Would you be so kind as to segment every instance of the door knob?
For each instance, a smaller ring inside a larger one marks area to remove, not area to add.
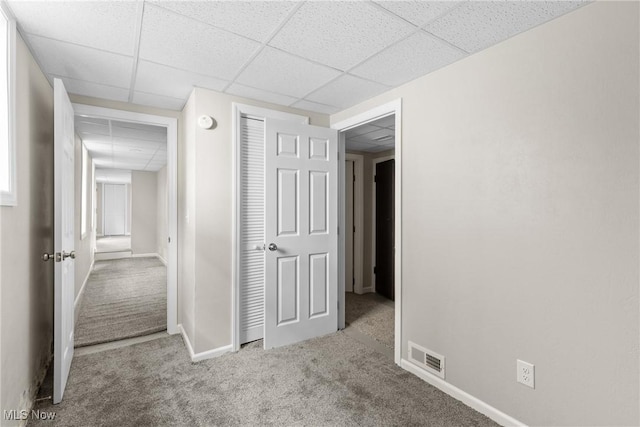
[[[62,254],[62,259],[65,260],[67,258],[75,259],[75,251],[72,251],[69,253],[63,251]]]
[[[269,250],[272,251],[276,251],[278,248],[276,244],[274,243],[270,243],[268,247]]]
[[[46,262],[46,261],[53,260],[54,258],[54,254],[44,253],[42,256],[42,260]]]

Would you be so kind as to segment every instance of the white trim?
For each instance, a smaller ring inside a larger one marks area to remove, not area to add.
[[[395,115],[395,155],[396,159],[395,166],[395,193],[396,197],[395,212],[395,327],[394,360],[396,364],[400,364],[401,360],[402,334],[402,215],[402,99],[400,98],[331,125],[331,128],[336,129],[340,132],[340,154],[344,155],[344,131],[386,116]],[[344,214],[344,164],[342,164],[341,184],[342,191],[341,195],[342,211],[340,218],[340,227],[344,228],[345,221]],[[341,239],[339,245],[339,257],[344,260],[344,239]],[[340,311],[339,318],[344,318],[344,301],[339,307]],[[344,262],[339,272],[344,282]],[[344,299],[344,283],[340,291]]]
[[[133,254],[132,252],[131,257],[134,258],[148,258],[152,257],[155,258],[160,258],[160,255],[157,253],[145,253]]]
[[[17,26],[15,18],[7,6],[5,2],[0,2],[0,12],[6,17],[8,37],[7,43],[8,55],[8,67],[7,71],[8,77],[7,97],[8,119],[8,127],[7,131],[8,141],[8,149],[10,190],[5,192],[0,192],[0,206],[17,206],[18,200],[17,191],[16,128],[16,76]]]
[[[527,425],[481,400],[460,389],[444,380],[439,378],[423,369],[402,358],[400,366],[404,369],[412,373],[431,385],[437,388],[452,397],[460,401],[475,410],[483,414],[502,426],[525,426]]]
[[[343,159],[346,159],[346,138],[345,133],[338,130],[338,225],[338,317],[338,330],[345,329],[346,325],[345,317],[346,305],[345,263],[346,259],[345,248],[346,250],[346,205],[345,201],[346,189],[345,183],[346,163]],[[339,232],[342,228],[343,232]]]
[[[187,348],[190,357],[192,362],[197,362],[208,359],[219,357],[223,355],[232,351],[232,345],[229,345],[206,351],[205,352],[195,353],[192,345],[186,332],[182,326],[182,324],[178,324],[177,327],[178,333],[180,333]]]
[[[168,266],[168,263],[166,259],[164,258],[159,254],[155,254],[156,257],[166,266]]]
[[[167,332],[172,335],[179,332],[177,327],[178,301],[178,283],[177,278],[178,264],[177,243],[178,245],[177,230],[177,158],[178,124],[176,118],[113,109],[80,104],[73,104],[75,114],[107,119],[111,119],[160,126],[167,128],[167,174],[168,184],[167,188],[168,194],[168,237],[170,241],[167,246],[168,261],[167,270]]]
[[[372,183],[372,191],[371,198],[372,202],[371,207],[372,218],[371,243],[371,275],[372,279],[369,292],[375,292],[376,286],[376,277],[374,273],[374,269],[376,265],[376,189],[377,189],[375,180],[376,172],[376,165],[385,161],[395,159],[395,155],[388,156],[379,157],[372,160],[372,174],[370,178]]]
[[[241,220],[240,215],[240,205],[242,198],[240,185],[241,185],[239,161],[241,161],[240,151],[241,141],[241,132],[240,127],[242,115],[258,118],[263,120],[267,117],[282,120],[294,121],[298,123],[309,124],[309,117],[245,104],[232,103],[232,128],[233,158],[232,163],[233,167],[232,176],[232,195],[233,199],[232,206],[232,295],[232,320],[231,330],[232,342],[231,347],[232,351],[238,351],[240,347],[240,321],[239,276],[240,262],[241,258],[239,241]]]
[[[355,229],[353,241],[354,249],[353,264],[355,282],[353,288],[354,293],[362,294],[364,287],[363,279],[364,237],[364,221],[363,217],[364,197],[364,156],[359,154],[346,153],[345,159],[354,161],[354,170],[355,180],[353,209],[354,207],[354,223]]]

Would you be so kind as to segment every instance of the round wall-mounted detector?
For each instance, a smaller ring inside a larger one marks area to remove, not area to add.
[[[198,118],[198,124],[201,128],[206,129],[210,129],[213,127],[214,123],[214,119],[212,117],[205,115],[203,115]]]

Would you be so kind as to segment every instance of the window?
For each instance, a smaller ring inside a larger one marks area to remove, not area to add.
[[[15,146],[14,137],[14,85],[16,26],[15,21],[3,1],[0,5],[0,204],[11,206],[17,205],[16,180]]]

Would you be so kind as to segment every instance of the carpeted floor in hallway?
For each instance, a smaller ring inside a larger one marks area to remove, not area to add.
[[[393,349],[394,345],[395,323],[395,317],[394,302],[386,298],[375,293],[368,293],[360,295],[347,291],[345,303],[346,307],[345,314],[345,318],[346,328],[354,328],[359,332],[373,339],[389,349]]]
[[[393,362],[342,332],[329,335],[286,347],[265,351],[257,345],[249,345],[239,352],[196,363],[191,363],[181,337],[173,336],[113,350],[75,357],[63,401],[54,407],[49,400],[37,403],[36,409],[56,412],[54,421],[33,421],[28,425],[63,426],[169,426],[256,425],[362,426],[496,426],[491,420],[398,367]]]
[[[131,251],[131,236],[106,236],[104,237],[98,237],[96,240],[96,252],[101,253],[118,252]]]
[[[95,262],[94,269],[89,277],[80,305],[80,310],[75,332],[75,347],[80,347],[145,335],[166,330],[166,314],[167,306],[166,285],[167,281],[166,268],[162,262],[156,258],[127,258],[123,259]]]

